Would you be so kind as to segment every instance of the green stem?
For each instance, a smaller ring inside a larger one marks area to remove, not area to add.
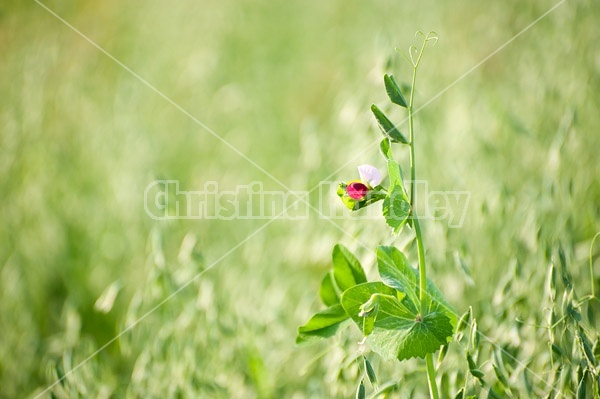
[[[427,288],[426,282],[427,282],[424,247],[422,238],[422,234],[419,221],[416,216],[413,220],[413,225],[414,225],[417,243],[418,254],[419,268],[419,296],[421,308],[420,310],[423,317],[426,314],[428,301]]]
[[[415,152],[413,114],[414,90],[416,81],[417,69],[427,42],[427,40],[424,40],[417,59],[413,66],[413,72],[411,90],[408,111],[409,118],[410,152],[411,186],[410,201],[412,222],[415,232],[418,250],[419,272],[419,288],[420,310],[422,316],[425,316],[428,307],[427,286],[425,255],[422,233],[418,217],[416,213],[415,200],[415,185],[416,177]],[[427,372],[430,395],[431,399],[439,399],[439,397],[436,380],[436,373],[433,362],[433,354],[426,354]]]
[[[408,110],[409,120],[410,154],[411,186],[410,201],[412,222],[415,229],[418,251],[420,287],[419,288],[419,294],[421,309],[423,316],[427,308],[426,305],[427,301],[426,292],[426,275],[425,254],[420,225],[416,212],[415,201],[415,188],[416,174],[415,155],[413,111],[414,96],[417,72],[418,67],[422,57],[427,41],[428,40],[424,40],[417,59],[413,67],[413,72],[410,96]]]
[[[435,375],[436,375],[433,360],[433,354],[430,353],[426,355],[427,372],[428,376],[428,382],[430,393],[431,399],[439,399],[439,397]]]
[[[592,297],[595,297],[595,289],[593,267],[593,252],[594,244],[596,240],[600,235],[600,232],[593,237],[592,242],[590,247],[589,260],[590,281],[591,287],[591,293]]]

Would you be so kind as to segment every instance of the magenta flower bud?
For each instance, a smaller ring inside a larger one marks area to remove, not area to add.
[[[354,182],[347,185],[346,190],[348,196],[355,200],[362,200],[367,194],[369,190],[369,189],[365,184],[358,182]]]

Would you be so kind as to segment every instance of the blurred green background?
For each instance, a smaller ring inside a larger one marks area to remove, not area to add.
[[[154,221],[144,213],[144,189],[154,179],[176,179],[187,190],[201,190],[206,181],[216,181],[223,190],[258,180],[269,190],[282,190],[279,185],[33,1],[0,3],[0,398],[35,397],[207,267],[212,267],[41,397],[85,397],[328,398],[353,396],[357,378],[338,370],[347,353],[334,343],[298,349],[294,344],[296,327],[318,308],[317,290],[335,242],[342,242],[372,266],[374,254],[311,210],[309,219],[273,221],[232,252],[227,253],[268,221],[262,220],[220,220]],[[310,190],[324,180],[356,179],[356,164],[369,163],[384,167],[376,147],[360,152],[381,137],[369,112],[371,102],[389,110],[381,76],[392,72],[400,82],[409,83],[410,67],[399,51],[419,43],[415,31],[437,31],[440,43],[427,51],[418,80],[416,106],[422,105],[556,4],[551,1],[455,2],[327,1],[281,2],[263,1],[85,2],[47,0],[44,4],[161,92],[293,190]],[[464,190],[473,193],[463,228],[449,230],[445,221],[424,223],[431,275],[460,314],[472,304],[483,332],[498,341],[514,328],[516,316],[539,323],[542,316],[542,280],[559,244],[564,248],[582,292],[589,291],[588,253],[593,235],[600,230],[600,95],[600,3],[590,0],[569,0],[416,114],[418,175],[437,190]],[[427,391],[421,362],[376,364],[385,377],[399,381],[419,398]],[[384,222],[337,220],[339,227],[371,249],[381,242],[392,242]],[[499,305],[494,293],[505,273],[512,273],[522,297],[512,297],[508,313],[495,311]],[[532,327],[516,331],[526,355],[547,349]],[[396,109],[389,114],[398,122],[406,116]],[[394,242],[406,246],[408,232]],[[470,274],[456,263],[461,258]]]

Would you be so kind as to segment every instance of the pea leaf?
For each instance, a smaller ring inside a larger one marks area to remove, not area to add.
[[[392,228],[394,233],[398,234],[407,221],[410,214],[410,203],[406,192],[404,186],[400,168],[397,162],[391,158],[387,160],[388,166],[388,171],[390,183],[388,194],[384,200],[383,205],[383,214],[386,220],[386,223]]]
[[[367,282],[355,286],[342,293],[341,300],[341,304],[346,312],[356,323],[363,332],[364,319],[369,319],[371,322],[376,321],[380,323],[390,317],[389,308],[399,307],[401,311],[406,309],[400,300],[404,298],[404,294],[393,289],[380,282]],[[374,296],[378,296],[377,303],[377,311],[369,312],[367,316],[363,316],[365,308],[364,305],[372,301]],[[382,303],[386,303],[386,307],[381,307]],[[368,336],[372,329],[365,334]],[[397,295],[401,298],[398,299]]]
[[[399,130],[387,117],[374,103],[371,107],[372,112],[376,119],[380,128],[385,136],[390,138],[392,142],[407,144],[409,144],[408,140],[405,137]]]
[[[402,93],[400,88],[392,75],[387,76],[387,73],[384,77],[384,82],[387,94],[391,102],[407,109],[408,104]]]
[[[332,272],[331,271],[326,274],[321,283],[319,291],[319,295],[323,303],[327,306],[331,306],[339,304],[339,296],[337,292],[334,281]]]
[[[448,317],[441,312],[432,312],[423,316],[406,304],[410,301],[402,295],[398,298],[397,291],[379,282],[371,282],[357,285],[345,291],[341,297],[341,302],[346,312],[361,329],[365,317],[360,317],[361,308],[375,293],[380,295],[377,314],[373,318],[373,325],[367,340],[374,351],[387,360],[397,359],[403,360],[415,357],[424,358],[426,354],[434,352],[447,343],[452,334],[452,326]]]
[[[316,339],[328,338],[336,334],[340,326],[348,317],[341,304],[338,304],[330,307],[312,316],[306,324],[298,328],[298,334],[295,343],[300,344]]]
[[[388,160],[393,158],[393,155],[391,151],[390,140],[386,137],[384,137],[380,143],[380,150],[384,157]]]
[[[409,264],[407,259],[404,254],[395,247],[385,246],[379,246],[376,251],[377,255],[378,269],[381,279],[385,285],[405,293],[411,303],[409,305],[414,312],[417,312],[420,302],[418,292],[419,287],[417,270],[413,269]]]
[[[457,324],[457,316],[452,307],[447,301],[443,295],[434,283],[427,277],[427,298],[428,302],[426,307],[428,312],[440,312],[446,316],[449,320],[451,324],[453,331]],[[450,335],[452,335],[452,331]]]
[[[351,287],[367,281],[364,271],[361,265],[354,255],[345,247],[338,243],[333,250],[332,256],[334,265],[333,268],[334,278],[338,287],[342,292]]]
[[[410,266],[407,259],[404,254],[395,247],[387,246],[379,246],[377,249],[378,270],[384,284],[390,287],[401,291],[405,293],[408,299],[412,304],[414,312],[420,308],[419,292],[419,275],[417,270]],[[457,317],[452,308],[443,295],[431,280],[427,278],[426,313],[433,312],[439,312],[445,315],[449,320],[453,329],[457,324]],[[410,309],[411,303],[406,303]]]

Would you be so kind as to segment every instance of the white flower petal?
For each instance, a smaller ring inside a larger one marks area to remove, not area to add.
[[[371,165],[366,164],[364,165],[358,166],[358,169],[361,181],[366,184],[373,188],[379,185],[382,181],[382,175],[376,167]]]

